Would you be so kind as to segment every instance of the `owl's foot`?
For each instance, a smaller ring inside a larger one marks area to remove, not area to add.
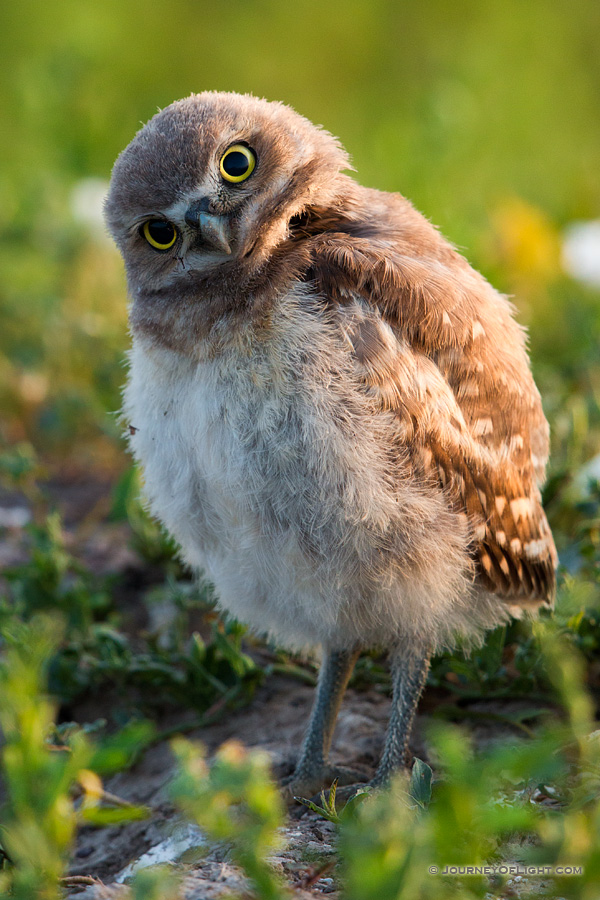
[[[366,771],[339,766],[326,765],[309,772],[294,773],[282,781],[282,793],[285,801],[290,806],[294,804],[297,797],[305,799],[311,798],[317,794],[317,801],[323,789],[328,793],[331,786],[336,779],[339,786],[338,791],[344,789],[348,786],[356,786],[357,782],[361,782],[365,780]]]
[[[399,766],[392,771],[386,772],[378,771],[369,781],[364,772],[337,767],[329,767],[330,774],[341,773],[336,787],[332,812],[340,813],[349,801],[358,795],[369,793],[389,787],[391,776],[403,767]],[[309,801],[319,807],[330,807],[333,783],[328,787],[324,787],[310,795],[304,793],[296,792],[294,797]],[[304,803],[291,808],[290,815],[294,818],[299,818],[306,813],[309,807]],[[406,766],[407,771],[411,768]]]
[[[377,786],[371,782],[365,781],[355,782],[336,788],[335,797],[335,805],[338,812],[352,799],[358,794],[375,790]],[[330,801],[331,790],[326,790],[323,795],[327,803]],[[321,801],[320,794],[318,800]],[[316,802],[313,797],[313,802]]]
[[[363,772],[362,779],[355,778],[351,781],[339,782],[335,790],[334,803],[334,811],[339,814],[343,810],[347,803],[359,794],[368,793],[389,787],[390,781],[378,774],[370,780],[365,780]],[[308,797],[302,794],[296,794],[296,797],[309,800],[318,807],[329,806],[332,792],[331,787]],[[306,813],[308,808],[305,803],[290,810],[291,818],[299,818]],[[357,777],[358,772],[351,770],[345,770]]]
[[[365,780],[363,775],[361,780],[354,778],[351,783],[336,787],[333,807],[330,811],[339,814],[350,800],[359,794],[370,793],[376,786]],[[321,808],[330,808],[332,788],[324,789],[310,797],[302,794],[296,794],[297,799],[302,797],[302,801],[308,801],[315,806]],[[312,808],[305,802],[297,802],[295,806],[290,808],[290,815],[292,819],[299,819]]]

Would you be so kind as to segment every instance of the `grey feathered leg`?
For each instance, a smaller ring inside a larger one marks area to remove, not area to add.
[[[329,651],[324,656],[319,675],[315,699],[298,763],[292,776],[284,782],[285,792],[290,795],[309,797],[320,790],[326,781],[333,781],[337,773],[329,768],[328,757],[336,721],[341,702],[360,650],[354,649],[349,651]]]
[[[388,783],[394,772],[408,764],[408,745],[417,706],[425,685],[429,668],[431,654],[427,651],[402,651],[396,650],[392,657],[391,671],[393,691],[391,711],[383,753],[376,773],[369,785],[379,787]]]

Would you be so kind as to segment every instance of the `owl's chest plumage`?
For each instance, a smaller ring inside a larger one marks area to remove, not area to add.
[[[250,454],[265,424],[257,419],[275,402],[274,391],[262,390],[244,358],[232,353],[210,360],[192,360],[173,351],[149,346],[145,341],[134,341],[131,357],[130,379],[125,396],[125,407],[134,428],[130,441],[135,454],[144,466],[146,493],[153,510],[181,544],[187,560],[194,567],[207,567],[219,556],[227,555],[227,547],[239,545],[244,531],[251,530],[257,519],[257,504],[252,502],[250,481],[255,491],[259,487]]]
[[[385,642],[400,625],[409,630],[412,618],[423,624],[423,597],[439,579],[441,535],[448,552],[440,565],[447,571],[443,602],[436,594],[436,618],[466,590],[466,545],[441,494],[412,485],[400,470],[390,471],[391,417],[378,413],[352,371],[352,361],[339,333],[313,299],[300,292],[282,300],[266,331],[241,334],[220,352],[193,359],[143,338],[134,339],[124,410],[132,427],[131,446],[144,471],[145,491],[151,509],[180,543],[185,560],[195,569],[203,569],[215,584],[221,605],[244,621],[292,646],[322,643]]]
[[[297,597],[314,593],[314,564],[306,557],[310,534],[326,511],[317,509],[317,496],[322,490],[324,456],[310,462],[306,450],[307,438],[320,430],[314,402],[315,384],[310,387],[297,362],[286,355],[287,330],[295,326],[283,317],[278,330],[268,335],[240,334],[219,351],[194,359],[142,339],[135,339],[130,359],[130,377],[125,396],[125,410],[132,426],[131,446],[144,471],[145,491],[151,509],[180,543],[185,560],[215,582],[222,606],[261,630],[288,633],[286,606],[293,597],[301,610],[309,605]],[[300,612],[296,642],[309,643],[320,639]],[[311,504],[312,525],[300,507]],[[324,617],[333,615],[322,603]]]

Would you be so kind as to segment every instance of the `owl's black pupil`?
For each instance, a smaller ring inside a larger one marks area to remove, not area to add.
[[[173,240],[174,232],[173,226],[168,222],[160,220],[154,220],[148,223],[148,233],[155,242],[161,244],[168,244]]]
[[[223,168],[227,174],[233,177],[239,177],[245,174],[249,167],[249,161],[245,154],[239,151],[233,151],[226,155],[222,162]]]

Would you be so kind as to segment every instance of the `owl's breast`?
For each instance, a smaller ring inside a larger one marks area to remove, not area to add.
[[[463,591],[470,573],[465,530],[441,494],[411,480],[409,460],[394,445],[394,416],[377,406],[357,375],[345,336],[310,298],[295,297],[278,309],[268,332],[250,333],[222,353],[195,360],[136,337],[130,359],[130,378],[125,394],[125,412],[132,427],[131,448],[144,470],[145,492],[151,509],[181,545],[184,558],[192,567],[204,569],[215,585],[222,606],[241,619],[292,647],[328,641],[343,646],[360,640],[373,644],[388,641],[390,633],[413,620],[426,628],[429,618],[410,611],[416,603],[439,603],[434,616],[439,619]]]
[[[233,390],[226,363],[195,362],[184,356],[138,339],[134,341],[130,359],[130,377],[125,393],[124,409],[130,423],[130,446],[144,473],[144,491],[151,509],[180,544],[187,560],[192,566],[205,566],[210,551],[237,540],[236,528],[247,521],[249,511],[243,488],[244,450],[238,433],[231,420],[239,417],[236,410],[241,401],[240,391]]]

